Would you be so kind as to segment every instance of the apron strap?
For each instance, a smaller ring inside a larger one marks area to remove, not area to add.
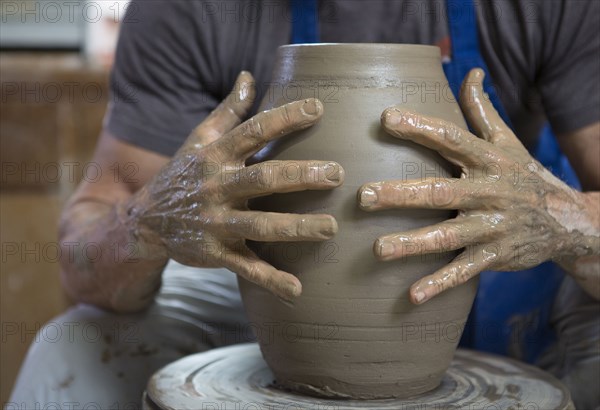
[[[309,43],[319,43],[318,10],[317,0],[290,0],[290,4],[292,17],[292,27],[291,42],[292,44]]]

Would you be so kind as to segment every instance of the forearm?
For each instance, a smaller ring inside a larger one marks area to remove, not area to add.
[[[563,207],[569,211],[562,213],[562,223],[570,234],[570,243],[558,260],[560,264],[578,283],[584,290],[596,299],[600,299],[600,192],[577,193],[577,203],[570,207]]]
[[[160,285],[162,271],[168,259],[165,250],[158,241],[148,238],[136,231],[134,222],[127,215],[128,199],[121,199],[111,204],[96,198],[83,198],[70,203],[62,213],[60,241],[64,256],[61,260],[61,274],[65,289],[75,300],[122,312],[140,310],[150,304]]]

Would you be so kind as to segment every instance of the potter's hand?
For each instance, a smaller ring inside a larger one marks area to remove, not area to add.
[[[128,218],[134,221],[135,231],[146,240],[163,245],[169,257],[181,263],[199,267],[222,266],[288,300],[301,293],[301,284],[295,276],[276,269],[258,258],[245,244],[245,239],[260,241],[319,241],[331,238],[337,232],[337,223],[331,215],[300,215],[250,211],[247,206],[247,199],[271,194],[312,189],[331,189],[342,184],[344,171],[337,163],[318,161],[268,161],[245,167],[245,161],[270,141],[295,131],[309,127],[318,121],[323,112],[322,104],[316,98],[295,102],[259,114],[239,125],[253,103],[255,91],[252,76],[243,72],[238,78],[233,92],[198,126],[169,163],[146,185],[135,195],[128,209]]]
[[[482,139],[451,123],[395,108],[387,108],[382,115],[382,125],[392,136],[412,141],[437,151],[444,157],[462,169],[461,177],[456,179],[432,179],[370,183],[363,186],[359,192],[361,208],[368,211],[395,208],[459,209],[457,217],[436,225],[401,233],[397,233],[378,238],[374,246],[374,253],[380,260],[392,260],[407,256],[465,249],[462,253],[448,265],[413,284],[410,290],[410,298],[415,303],[423,303],[443,291],[463,283],[484,270],[514,271],[529,268],[551,259],[556,260],[598,253],[598,233],[582,211],[586,205],[580,193],[573,190],[556,178],[529,155],[526,149],[499,116],[485,95],[482,88],[483,72],[479,69],[470,71],[461,88],[460,105],[471,126]]]

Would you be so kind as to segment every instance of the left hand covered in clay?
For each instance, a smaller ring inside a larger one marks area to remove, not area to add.
[[[483,70],[475,69],[470,72],[461,86],[460,105],[465,115],[478,137],[452,123],[392,107],[385,110],[381,120],[383,128],[393,136],[420,144],[438,152],[445,158],[462,169],[460,178],[437,178],[419,180],[376,182],[363,185],[358,192],[361,209],[369,211],[397,208],[458,209],[456,218],[431,226],[400,233],[395,233],[378,238],[374,245],[374,254],[380,259],[386,261],[413,255],[418,255],[464,249],[462,253],[446,266],[414,283],[409,292],[413,303],[420,304],[448,289],[463,283],[485,270],[513,271],[527,269],[548,260],[562,261],[597,254],[599,246],[598,232],[585,213],[586,201],[583,194],[572,189],[556,178],[532,157],[491,105],[482,88]]]

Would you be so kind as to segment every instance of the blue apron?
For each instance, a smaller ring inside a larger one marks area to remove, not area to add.
[[[555,335],[549,323],[552,305],[559,287],[564,277],[564,272],[553,263],[548,262],[528,270],[516,272],[485,272],[481,274],[478,293],[460,344],[464,347],[510,356],[532,363],[555,339]],[[485,71],[484,88],[495,108],[507,124],[511,124],[492,83],[491,76],[479,49],[476,11],[472,0],[448,0],[446,5],[452,51],[452,60],[444,64],[444,70],[454,95],[458,95],[461,82],[472,68],[479,67]],[[570,185],[578,188],[578,181],[566,158],[561,153],[555,138],[548,125],[545,125],[532,155],[547,168]],[[292,24],[292,43],[314,43],[319,41],[317,0],[291,0]]]

